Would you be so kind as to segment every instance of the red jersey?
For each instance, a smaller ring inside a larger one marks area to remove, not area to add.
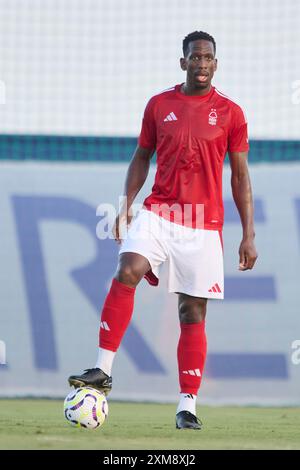
[[[214,87],[204,96],[191,96],[183,94],[180,90],[182,85],[176,86],[152,97],[146,107],[144,114],[141,133],[138,140],[140,147],[156,149],[157,154],[157,169],[152,192],[144,201],[144,207],[155,212],[168,219],[191,227],[218,230],[222,229],[224,216],[222,192],[222,176],[223,164],[227,151],[238,152],[248,151],[249,147],[247,131],[247,124],[243,111],[237,104],[221,93]],[[191,211],[190,217],[180,219],[172,217],[174,212],[158,209],[161,205],[175,207],[183,209],[188,206]],[[202,227],[197,221],[197,214],[200,210],[198,205],[203,205],[204,213]]]

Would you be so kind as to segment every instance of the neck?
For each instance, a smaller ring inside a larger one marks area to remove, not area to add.
[[[196,88],[188,83],[189,82],[187,82],[183,84],[181,88],[181,92],[186,95],[193,96],[201,96],[205,95],[210,92],[211,88],[211,84],[210,83],[207,87],[200,89]]]

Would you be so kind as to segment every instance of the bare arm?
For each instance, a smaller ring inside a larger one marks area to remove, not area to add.
[[[131,206],[135,198],[140,190],[144,184],[148,175],[150,165],[150,161],[153,155],[155,150],[148,149],[137,146],[130,163],[128,168],[126,177],[124,190],[124,194],[127,198],[127,203],[128,211]]]
[[[257,253],[254,242],[255,233],[254,226],[254,213],[252,193],[250,178],[248,170],[247,156],[247,152],[230,152],[229,155],[232,175],[231,176],[231,182],[233,198],[239,213],[242,225],[243,235],[239,250],[239,269],[243,271],[245,270],[252,269],[257,259]]]
[[[123,194],[126,198],[124,205],[120,208],[120,212],[116,219],[113,229],[114,238],[119,243],[121,243],[119,225],[123,220],[128,226],[132,218],[130,208],[133,203],[135,198],[144,184],[148,175],[150,165],[150,161],[156,149],[148,149],[137,146],[130,163],[127,172]]]

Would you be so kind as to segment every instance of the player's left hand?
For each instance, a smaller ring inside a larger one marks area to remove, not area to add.
[[[258,256],[254,242],[255,241],[251,238],[252,239],[243,239],[240,245],[239,252],[239,268],[237,268],[241,271],[249,270],[253,268],[255,263]]]

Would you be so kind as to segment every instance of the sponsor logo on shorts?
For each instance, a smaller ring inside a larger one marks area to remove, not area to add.
[[[219,283],[215,283],[208,292],[220,293],[222,292],[218,284]]]

